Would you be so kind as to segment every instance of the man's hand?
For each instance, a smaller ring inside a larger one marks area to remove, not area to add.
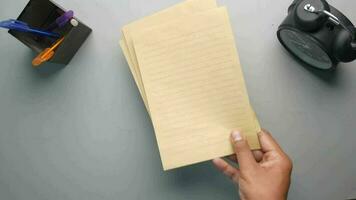
[[[258,134],[261,146],[261,150],[255,151],[251,151],[247,141],[244,138],[240,132],[234,131],[231,137],[234,147],[236,155],[233,156],[235,160],[239,162],[239,168],[234,167],[224,160],[220,158],[212,160],[216,167],[226,175],[232,179],[235,184],[239,186],[239,192],[241,200],[286,200],[290,184],[290,180],[292,168],[292,163],[289,157],[285,154],[281,148],[273,138],[266,130]]]

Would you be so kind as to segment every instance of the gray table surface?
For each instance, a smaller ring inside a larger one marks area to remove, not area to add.
[[[30,64],[34,54],[4,31],[0,32],[0,57],[1,61],[0,84],[0,200],[106,200],[123,199],[172,200],[199,199],[210,200],[237,199],[237,194],[233,185],[208,162],[163,173],[151,123],[118,44],[121,27],[129,22],[179,2],[179,0],[91,0],[87,1],[73,0],[57,0],[59,4],[76,12],[77,17],[93,28],[93,33],[69,65],[62,70],[56,72],[33,70]],[[356,192],[356,130],[356,63],[342,64],[337,71],[331,74],[323,73],[300,66],[279,44],[275,35],[278,25],[286,15],[287,8],[291,1],[281,0],[268,1],[264,0],[219,0],[219,4],[228,6],[251,101],[263,126],[270,130],[294,161],[293,179],[289,199],[296,200],[329,200],[344,199]],[[27,2],[26,0],[0,0],[0,19],[16,18]],[[345,0],[329,1],[356,22],[356,1]],[[48,65],[48,69],[55,69],[56,65]]]

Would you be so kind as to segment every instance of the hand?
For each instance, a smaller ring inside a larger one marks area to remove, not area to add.
[[[224,160],[220,158],[212,160],[213,162],[219,170],[232,179],[232,180],[239,188],[239,192],[241,200],[286,200],[290,184],[290,180],[292,168],[292,163],[289,157],[285,154],[281,148],[273,138],[267,131],[262,131],[258,135],[261,146],[261,150],[255,151],[251,151],[248,143],[238,131],[234,131],[231,137],[236,155],[234,155],[235,160],[239,162],[239,168],[234,167]]]

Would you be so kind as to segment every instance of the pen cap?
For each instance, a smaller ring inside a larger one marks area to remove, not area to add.
[[[62,27],[63,26],[70,20],[67,19],[70,19],[74,17],[74,12],[70,10],[70,11],[65,12],[64,14],[56,19],[56,24],[57,22],[58,26]]]

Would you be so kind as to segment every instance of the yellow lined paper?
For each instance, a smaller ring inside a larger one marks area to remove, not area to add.
[[[144,90],[142,81],[137,61],[133,44],[132,39],[135,35],[140,33],[140,31],[157,25],[166,23],[179,17],[185,16],[215,8],[217,7],[216,0],[188,0],[159,12],[147,17],[129,24],[123,27],[123,39],[119,42],[122,48],[126,55],[129,65],[142,97],[147,109],[146,95]]]
[[[253,150],[259,148],[257,133],[261,129],[258,121],[250,105],[236,48],[226,8],[216,8],[215,0],[190,0],[159,13],[134,23],[123,29],[124,36],[120,43],[123,51],[153,123],[163,166],[167,170],[192,164],[232,154],[233,152],[229,138],[231,130],[236,129],[243,130]],[[205,6],[199,7],[203,2],[208,2]],[[184,17],[178,14],[179,13],[186,13]]]

